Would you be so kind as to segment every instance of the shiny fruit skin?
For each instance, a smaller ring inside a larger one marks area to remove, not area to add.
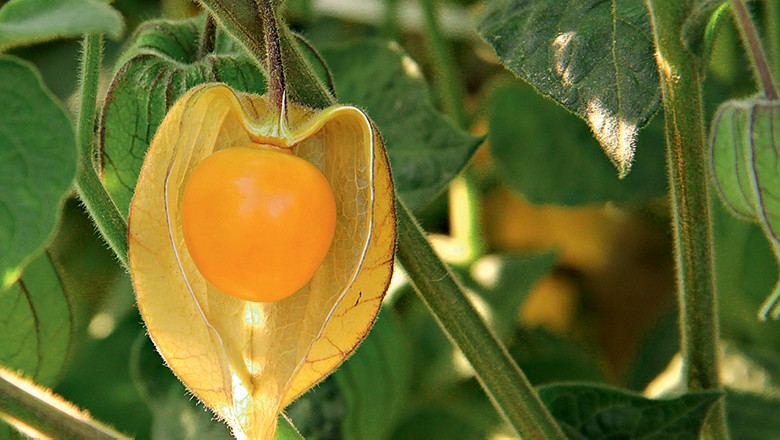
[[[221,292],[249,301],[270,302],[288,297],[308,283],[325,258],[335,233],[336,205],[333,192],[325,176],[315,166],[285,150],[260,145],[226,148],[210,155],[196,166],[185,185],[181,210],[184,241],[195,265],[206,280]]]

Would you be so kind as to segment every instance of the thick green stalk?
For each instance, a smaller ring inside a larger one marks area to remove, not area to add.
[[[9,371],[0,368],[0,419],[13,425],[17,424],[31,428],[36,432],[49,438],[95,439],[126,439],[126,437],[110,428],[91,419],[89,415],[78,410],[71,404],[54,395],[48,390],[41,388]]]
[[[446,266],[434,252],[421,229],[403,203],[399,201],[396,206],[399,225],[397,257],[409,276],[412,284],[452,343],[460,349],[475,371],[478,380],[498,411],[522,438],[554,440],[566,438],[553,418],[542,403],[530,383],[501,343],[490,330],[467,297],[463,289]]]
[[[680,37],[682,26],[692,7],[692,0],[647,0],[652,23],[665,113],[668,168],[671,192],[678,295],[680,307],[681,343],[687,387],[691,391],[719,389],[718,313],[714,272],[713,238],[703,118],[700,70],[695,56],[686,50]],[[707,432],[716,439],[728,438],[723,404],[714,409],[708,420]]]
[[[100,35],[86,35],[83,40],[83,50],[80,77],[81,105],[77,127],[77,138],[81,152],[81,156],[76,183],[76,188],[79,195],[100,232],[124,267],[128,268],[127,253],[128,249],[127,240],[127,225],[126,221],[108,194],[99,177],[95,165],[95,151],[93,147],[94,129],[99,76],[102,61],[103,39]]]

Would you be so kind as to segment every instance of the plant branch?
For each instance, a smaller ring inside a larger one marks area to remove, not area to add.
[[[214,51],[216,38],[216,25],[214,19],[210,14],[206,13],[205,23],[199,40],[198,51],[198,58],[200,59]]]
[[[256,0],[263,24],[266,50],[267,64],[267,70],[269,78],[269,86],[268,90],[269,100],[278,110],[281,115],[285,97],[285,84],[284,69],[282,61],[282,54],[276,16],[270,0]]]
[[[779,99],[778,92],[773,79],[771,70],[769,66],[765,52],[754,25],[751,19],[744,0],[731,0],[732,7],[735,13],[735,17],[740,34],[745,44],[748,48],[752,64],[754,70],[766,97],[770,100],[774,101]]]
[[[35,432],[23,432],[34,437],[41,435],[51,438],[85,438],[98,440],[107,439],[125,439],[129,438],[114,430],[91,419],[88,414],[80,411],[72,404],[53,394],[50,390],[44,389],[23,378],[0,367],[0,418],[13,426],[30,428]]]
[[[95,155],[93,147],[95,117],[99,76],[102,60],[103,40],[101,35],[86,35],[83,40],[83,51],[80,72],[81,105],[77,128],[77,138],[81,151],[79,167],[75,185],[79,196],[97,227],[124,267],[128,269],[127,253],[128,249],[127,240],[127,225],[126,221],[104,187],[95,167]]]
[[[557,424],[540,400],[530,383],[501,343],[490,330],[467,297],[465,292],[447,267],[433,251],[422,230],[404,204],[399,199],[396,210],[399,223],[397,256],[409,276],[411,283],[452,343],[461,350],[475,371],[478,380],[498,411],[522,438],[556,440],[566,438]]]
[[[713,238],[703,118],[700,70],[696,58],[687,51],[679,37],[685,18],[689,15],[692,2],[688,0],[647,0],[653,30],[658,68],[660,76],[666,126],[667,162],[671,191],[678,297],[680,305],[681,342],[687,388],[693,391],[719,389],[718,313],[714,271]],[[711,413],[706,430],[715,438],[728,438],[724,409],[722,403]]]

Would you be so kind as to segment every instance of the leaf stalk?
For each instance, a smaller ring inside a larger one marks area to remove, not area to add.
[[[755,73],[767,99],[774,101],[780,99],[764,49],[753,22],[746,7],[744,0],[731,0],[732,9],[734,10],[736,23],[744,43],[748,47],[752,66]]]

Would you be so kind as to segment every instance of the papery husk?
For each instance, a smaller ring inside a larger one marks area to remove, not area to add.
[[[372,326],[391,277],[396,235],[393,188],[386,153],[377,129],[360,109],[344,106],[315,111],[288,104],[281,119],[269,106],[266,97],[238,94],[222,84],[209,84],[191,90],[174,105],[156,133],[144,163],[130,209],[129,230],[129,261],[138,304],[150,335],[162,357],[187,388],[230,425],[236,438],[273,439],[278,413],[294,399],[334,370],[357,346]],[[289,298],[271,303],[248,302],[221,293],[207,283],[195,267],[183,241],[180,224],[180,201],[186,180],[197,163],[216,150],[253,142],[286,142],[296,154],[319,167],[330,182],[337,201],[337,223],[333,244],[322,265],[307,285]]]

